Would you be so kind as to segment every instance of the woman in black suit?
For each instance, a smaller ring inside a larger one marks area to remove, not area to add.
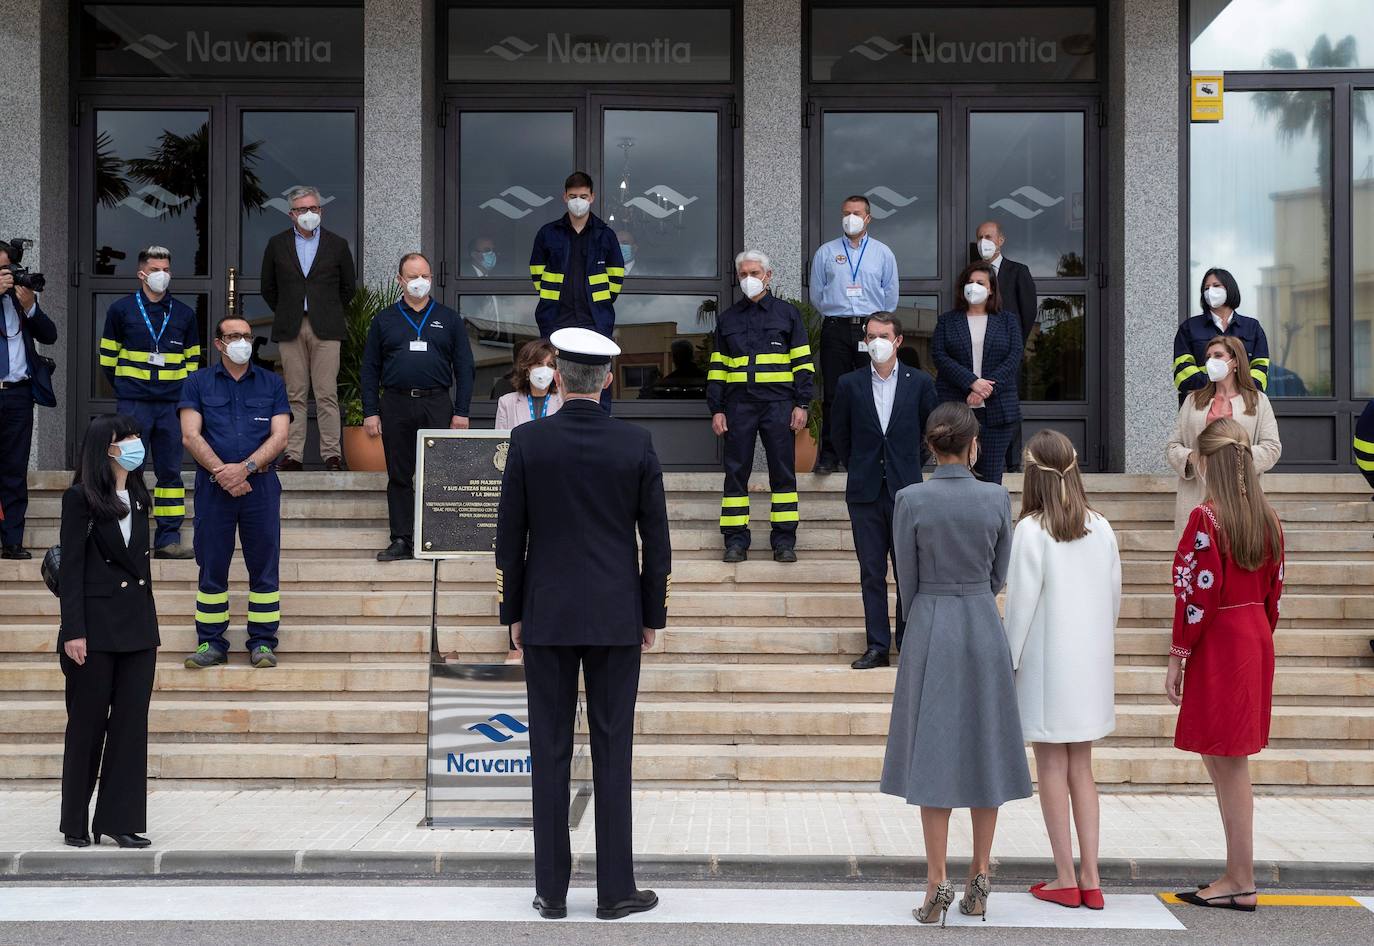
[[[973,409],[980,425],[978,458],[973,470],[982,480],[1001,484],[1007,451],[1021,418],[1018,389],[1023,343],[1018,315],[1003,310],[995,271],[989,262],[971,263],[959,277],[955,309],[940,315],[930,344],[937,372],[936,389],[941,402],[961,401]]]
[[[152,842],[138,834],[146,829],[147,722],[159,637],[150,570],[149,496],[140,476],[129,475],[143,463],[144,449],[135,420],[125,415],[100,415],[88,427],[73,482],[63,495],[60,534],[62,552],[59,573],[61,620],[58,645],[68,716],[64,751],[60,826],[68,846],[89,846],[88,814],[98,775],[101,785],[91,828],[98,844],[103,834],[113,838],[120,847],[146,847]]]

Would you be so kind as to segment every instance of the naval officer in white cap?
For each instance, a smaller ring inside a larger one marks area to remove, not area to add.
[[[564,918],[572,863],[569,832],[569,788],[579,667],[584,676],[594,778],[598,918],[614,919],[655,908],[657,894],[636,887],[632,858],[631,779],[633,727],[641,658],[665,624],[670,585],[671,551],[661,468],[648,431],[610,416],[599,406],[599,393],[611,384],[610,359],[621,351],[612,340],[590,329],[570,328],[554,331],[550,340],[558,350],[556,384],[566,400],[558,414],[512,430],[499,507],[495,555],[501,623],[511,626],[513,644],[523,652],[528,698],[533,789],[536,909],[544,918]]]

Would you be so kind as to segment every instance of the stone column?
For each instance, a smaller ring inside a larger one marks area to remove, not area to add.
[[[1170,380],[1173,338],[1177,330],[1180,274],[1179,217],[1185,212],[1177,186],[1181,156],[1179,144],[1179,3],[1175,0],[1114,0],[1111,7],[1110,140],[1108,201],[1112,207],[1110,220],[1111,280],[1104,321],[1117,329],[1103,385],[1108,397],[1112,468],[1129,473],[1165,473],[1164,447],[1177,415],[1177,398]]]
[[[429,255],[437,271],[439,243],[435,232],[437,103],[434,23],[434,0],[365,0],[363,159],[364,180],[361,275],[368,285],[393,278],[401,253],[419,250]],[[422,147],[415,148],[417,134]]]

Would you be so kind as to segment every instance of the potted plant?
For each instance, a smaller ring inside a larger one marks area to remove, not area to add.
[[[399,300],[400,287],[392,281],[371,287],[359,285],[346,309],[346,335],[341,347],[338,381],[338,393],[343,423],[343,451],[348,470],[360,472],[382,472],[386,469],[384,451],[380,437],[368,437],[363,428],[361,369],[366,340],[373,315]]]
[[[795,298],[785,299],[800,311],[807,329],[809,345],[816,370],[813,375],[813,397],[809,406],[807,426],[796,433],[795,460],[795,472],[800,473],[810,473],[814,468],[818,455],[818,449],[821,433],[823,380],[819,371],[819,352],[822,321],[820,313],[807,301]]]

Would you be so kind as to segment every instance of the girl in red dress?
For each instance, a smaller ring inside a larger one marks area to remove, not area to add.
[[[1195,463],[1205,482],[1207,501],[1192,512],[1175,557],[1172,577],[1176,604],[1166,690],[1170,702],[1181,706],[1175,734],[1176,748],[1200,753],[1217,794],[1227,840],[1227,870],[1221,878],[1201,890],[1177,894],[1181,900],[1194,905],[1253,911],[1257,900],[1253,864],[1253,795],[1247,759],[1268,744],[1275,660],[1272,636],[1278,620],[1283,578],[1283,537],[1278,517],[1261,492],[1246,431],[1232,418],[1210,422],[1198,438]]]

